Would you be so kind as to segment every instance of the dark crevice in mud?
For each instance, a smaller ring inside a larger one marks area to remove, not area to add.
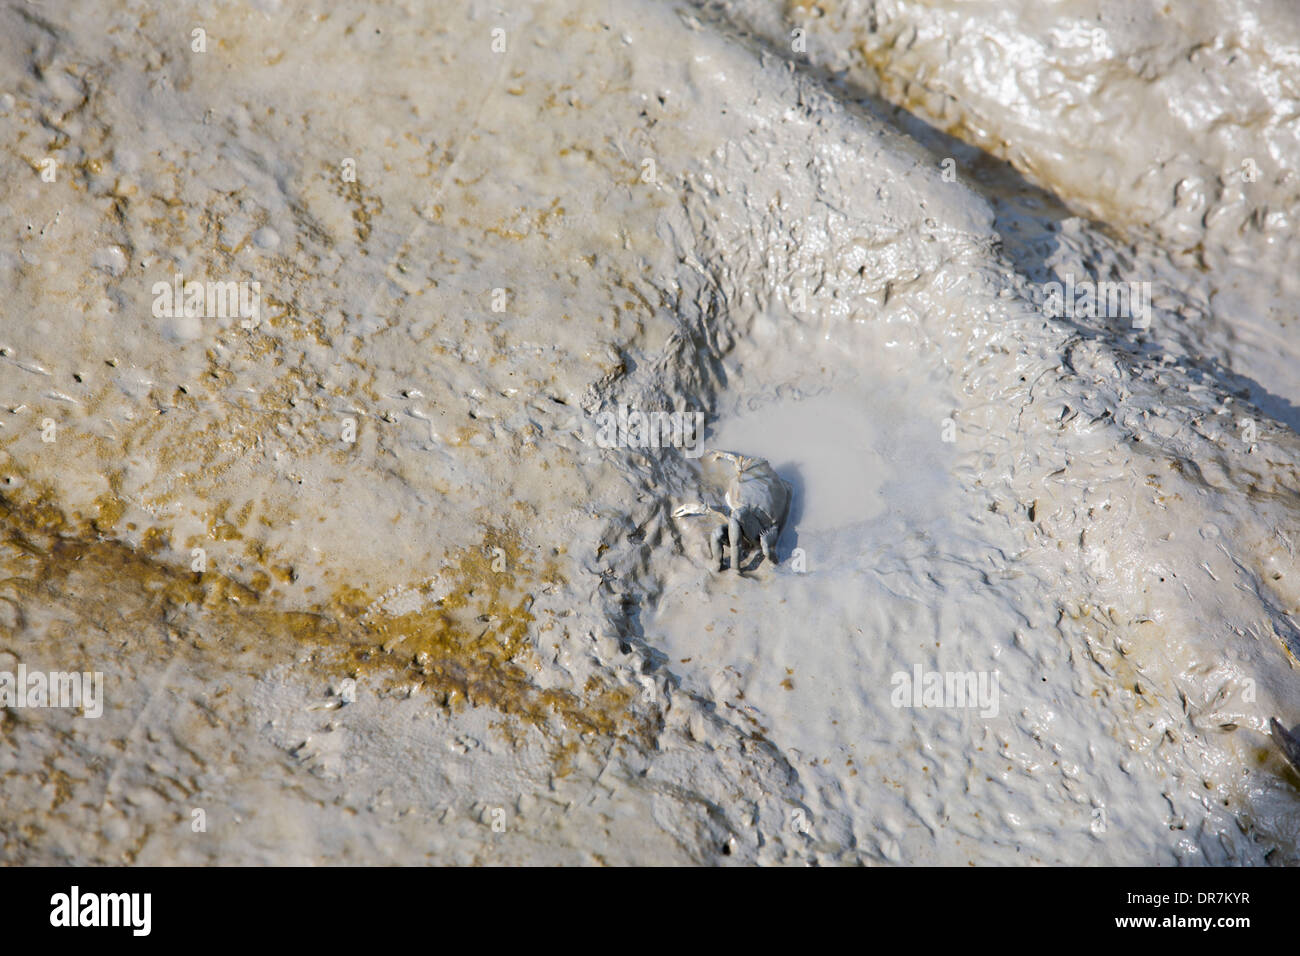
[[[1060,231],[1065,220],[1076,220],[1123,270],[1131,273],[1130,244],[1139,244],[1164,255],[1169,268],[1192,284],[1198,278],[1172,262],[1155,236],[1093,218],[1045,186],[1027,179],[1013,164],[962,138],[960,124],[945,132],[914,111],[886,99],[852,79],[850,69],[831,70],[813,62],[742,21],[725,4],[712,0],[692,0],[692,10],[714,27],[765,59],[775,59],[834,94],[845,106],[857,108],[925,152],[932,166],[952,158],[960,180],[989,202],[1001,253],[1010,269],[1023,280],[1039,285],[1061,279],[1048,261],[1065,247]],[[1192,382],[1209,385],[1219,392],[1251,403],[1256,418],[1268,418],[1300,434],[1300,408],[1252,379],[1226,367],[1217,357],[1165,348],[1152,336],[1117,328],[1106,319],[1089,321],[1044,317],[1086,338],[1098,341],[1129,361],[1131,369],[1158,361],[1157,350],[1166,358],[1162,367],[1184,370]],[[1180,313],[1205,311],[1176,286],[1150,277],[1163,296],[1178,299]],[[1075,280],[1112,281],[1116,263],[1083,262],[1084,273]],[[863,64],[880,75],[881,67],[868,61]]]

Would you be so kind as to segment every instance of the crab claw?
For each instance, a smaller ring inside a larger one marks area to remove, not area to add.
[[[720,450],[712,450],[707,452],[702,456],[704,460],[710,462],[725,461],[736,467],[738,471],[742,470],[753,463],[757,460],[732,452]]]

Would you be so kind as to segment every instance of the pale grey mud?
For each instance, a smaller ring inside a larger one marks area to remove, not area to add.
[[[441,2],[103,3],[0,7],[0,763],[0,863],[1300,864],[1300,776],[1285,754],[1300,716],[1300,452],[1296,330],[1300,26],[1284,0],[1155,3],[926,0]],[[766,460],[793,492],[774,558],[718,571],[707,519],[673,512],[709,493],[706,446]]]

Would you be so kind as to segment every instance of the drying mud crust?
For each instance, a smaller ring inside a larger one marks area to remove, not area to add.
[[[102,673],[104,709],[0,706],[0,862],[12,864],[1300,864],[1300,781],[1270,727],[1300,724],[1300,379],[1295,376],[1300,30],[1285,1],[1178,3],[829,0],[161,3],[106,0],[2,7],[0,15],[0,671]],[[706,447],[766,461],[791,493],[775,556],[718,573],[707,522],[681,509],[711,499]],[[607,423],[632,416],[676,424],[663,441],[628,441]],[[1143,307],[1115,312],[1095,290],[1122,287]],[[1069,308],[1045,308],[1043,289],[1087,289]]]

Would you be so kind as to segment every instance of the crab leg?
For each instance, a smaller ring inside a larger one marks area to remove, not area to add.
[[[741,527],[738,514],[733,510],[729,518],[728,530],[731,549],[731,564],[733,571],[740,572],[741,536]]]
[[[722,538],[727,532],[727,525],[719,523],[714,529],[710,538],[710,552],[713,560],[717,567],[717,570],[722,570],[723,560]]]

